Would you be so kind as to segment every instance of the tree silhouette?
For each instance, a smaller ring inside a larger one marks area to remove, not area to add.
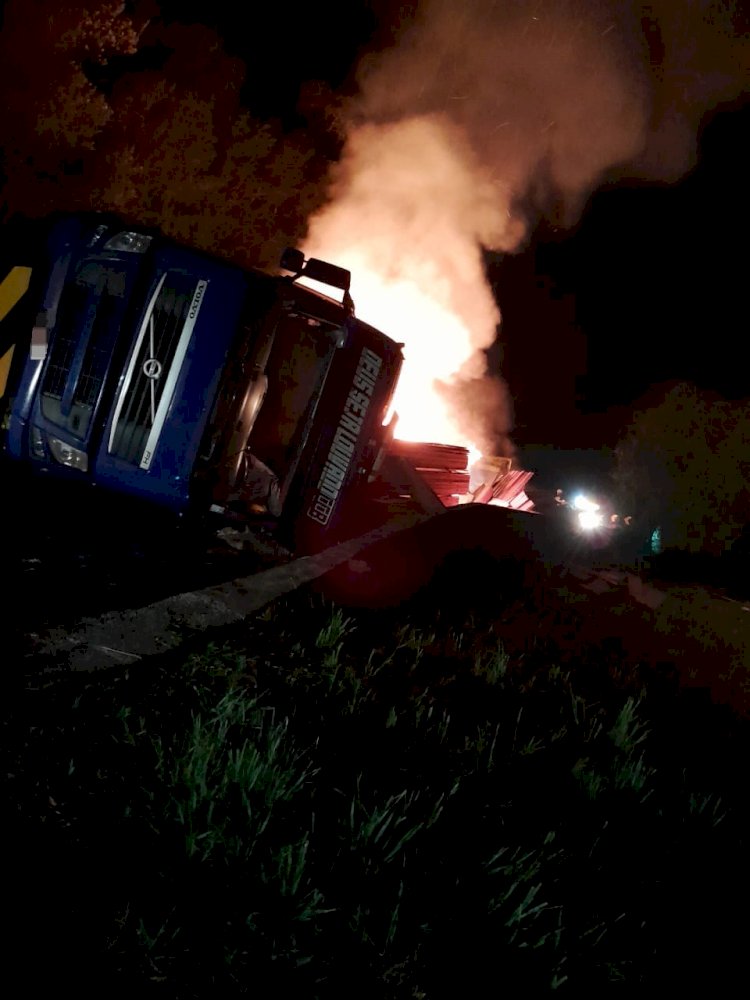
[[[616,450],[616,483],[623,507],[632,511],[640,524],[661,527],[664,546],[719,555],[740,535],[750,512],[750,410],[746,402],[732,403],[683,382],[660,387],[639,405]]]
[[[329,159],[316,150],[336,148],[336,120],[320,111],[312,98],[314,88],[304,95],[317,135],[308,130],[285,134],[278,123],[255,121],[239,103],[245,64],[224,53],[219,35],[202,25],[163,24],[150,2],[133,5],[111,2],[60,5],[52,0],[7,0],[0,42],[0,88],[7,110],[2,142],[3,215],[42,216],[54,210],[88,209],[114,211],[130,221],[159,226],[167,234],[246,265],[275,266],[282,248],[301,239],[308,215],[322,202]]]

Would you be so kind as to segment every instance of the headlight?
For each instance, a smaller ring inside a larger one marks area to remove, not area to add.
[[[579,527],[585,530],[592,530],[602,526],[604,519],[602,514],[594,510],[581,510],[578,514],[578,521]]]
[[[86,453],[55,437],[48,437],[48,443],[50,451],[56,461],[65,466],[77,469],[85,473],[88,468],[88,457]]]
[[[152,237],[139,233],[131,231],[123,231],[110,239],[104,246],[104,250],[119,251],[123,251],[135,253],[144,253],[148,248],[152,241]]]
[[[592,501],[587,497],[581,494],[577,494],[573,500],[572,505],[576,510],[583,511],[595,511],[599,510],[599,504]]]

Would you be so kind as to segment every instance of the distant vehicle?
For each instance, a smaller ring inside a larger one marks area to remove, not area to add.
[[[403,361],[401,345],[354,316],[349,271],[290,249],[282,258],[283,277],[247,270],[168,240],[159,233],[102,216],[65,215],[37,225],[5,226],[0,233],[0,409],[3,453],[40,474],[88,482],[113,493],[141,498],[180,514],[267,522],[300,551],[320,549],[334,539],[383,450],[389,431],[384,425]],[[343,291],[343,303],[298,284],[301,276]]]

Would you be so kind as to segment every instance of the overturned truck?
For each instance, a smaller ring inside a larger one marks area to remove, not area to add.
[[[187,518],[250,524],[271,532],[296,552],[313,552],[371,525],[374,514],[404,499],[424,511],[451,504],[469,491],[466,450],[434,447],[427,458],[421,445],[399,446],[392,441],[396,417],[386,423],[403,360],[402,345],[355,317],[348,271],[289,249],[280,259],[281,276],[244,269],[110,217],[77,214],[56,217],[43,223],[4,227],[0,252],[0,407],[3,454],[42,476],[88,483],[109,492],[146,500]],[[300,278],[330,286],[342,301],[306,287]]]

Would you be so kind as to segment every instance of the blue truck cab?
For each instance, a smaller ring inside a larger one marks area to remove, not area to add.
[[[169,240],[158,233],[103,216],[68,215],[34,226],[4,227],[0,257],[0,412],[3,453],[38,473],[83,482],[159,505],[179,514],[214,515],[272,523],[299,550],[315,550],[335,539],[361,486],[371,474],[387,437],[386,418],[402,363],[401,345],[354,317],[347,271],[289,250],[281,261],[285,276],[247,270]],[[343,291],[343,302],[298,283],[305,276]]]

